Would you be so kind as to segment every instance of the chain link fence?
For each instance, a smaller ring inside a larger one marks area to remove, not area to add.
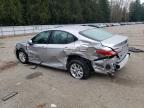
[[[13,36],[22,36],[20,35],[24,36],[23,35],[33,34],[43,31],[50,29],[48,28],[53,28],[58,26],[60,25],[32,25],[30,26],[0,26],[0,37]]]
[[[2,26],[1,24],[0,29],[0,37],[13,36],[22,36],[26,35],[33,34],[43,31],[47,30],[51,28],[62,26],[65,26],[63,25],[38,25],[22,26]],[[102,28],[103,27],[117,26],[128,25],[143,24],[144,24],[144,22],[125,22],[121,23],[97,23],[81,24],[68,24],[71,25],[86,25],[94,27]]]

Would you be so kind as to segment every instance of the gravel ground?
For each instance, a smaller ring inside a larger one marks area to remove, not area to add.
[[[144,53],[132,53],[132,54],[126,67],[121,70],[116,74],[116,78],[112,80],[106,75],[95,74],[87,80],[77,80],[71,77],[66,71],[54,69],[52,68],[41,66],[36,69],[30,69],[35,65],[24,65],[18,62],[15,57],[13,50],[14,50],[15,43],[22,40],[26,40],[31,38],[33,36],[23,36],[19,37],[13,37],[0,39],[0,108],[49,108],[53,107],[62,108],[144,108],[144,73],[143,69],[144,63]],[[137,48],[144,49],[144,25],[140,24],[138,25],[119,26],[106,28],[107,31],[118,34],[124,35],[129,37],[129,45]],[[12,92],[18,92],[18,94],[11,98],[5,101],[1,99]]]

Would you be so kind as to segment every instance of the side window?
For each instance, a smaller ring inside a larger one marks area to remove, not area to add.
[[[76,37],[74,37],[71,33],[70,35],[68,32],[67,43],[71,43],[77,40]]]
[[[67,39],[67,33],[62,31],[53,31],[52,35],[50,39],[50,43],[53,44],[66,44],[67,42],[66,43]]]
[[[49,38],[51,32],[49,31],[45,31],[43,32],[42,32],[37,35],[33,38],[32,37],[32,42],[35,44],[46,44],[48,42],[48,38]]]

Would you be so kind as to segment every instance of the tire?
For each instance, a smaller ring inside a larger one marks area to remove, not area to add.
[[[67,66],[67,69],[72,77],[76,78],[77,79],[87,79],[90,75],[90,70],[89,66],[88,66],[86,61],[82,59],[74,59],[70,61],[69,62]],[[73,68],[76,67],[78,68]]]
[[[22,64],[27,64],[28,62],[28,55],[24,52],[26,51],[20,50],[18,51],[17,52],[17,56],[19,60]]]

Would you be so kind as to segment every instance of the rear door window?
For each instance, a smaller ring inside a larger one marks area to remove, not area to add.
[[[69,33],[64,31],[60,31],[56,30],[57,31],[52,31],[52,34],[49,41],[50,44],[68,44],[73,42],[77,40],[77,38],[73,35]]]
[[[51,44],[66,44],[67,42],[67,33],[63,31],[54,31],[53,30],[52,35],[49,42]]]
[[[77,38],[73,35],[68,33],[67,39],[67,43],[71,43],[77,40]]]

